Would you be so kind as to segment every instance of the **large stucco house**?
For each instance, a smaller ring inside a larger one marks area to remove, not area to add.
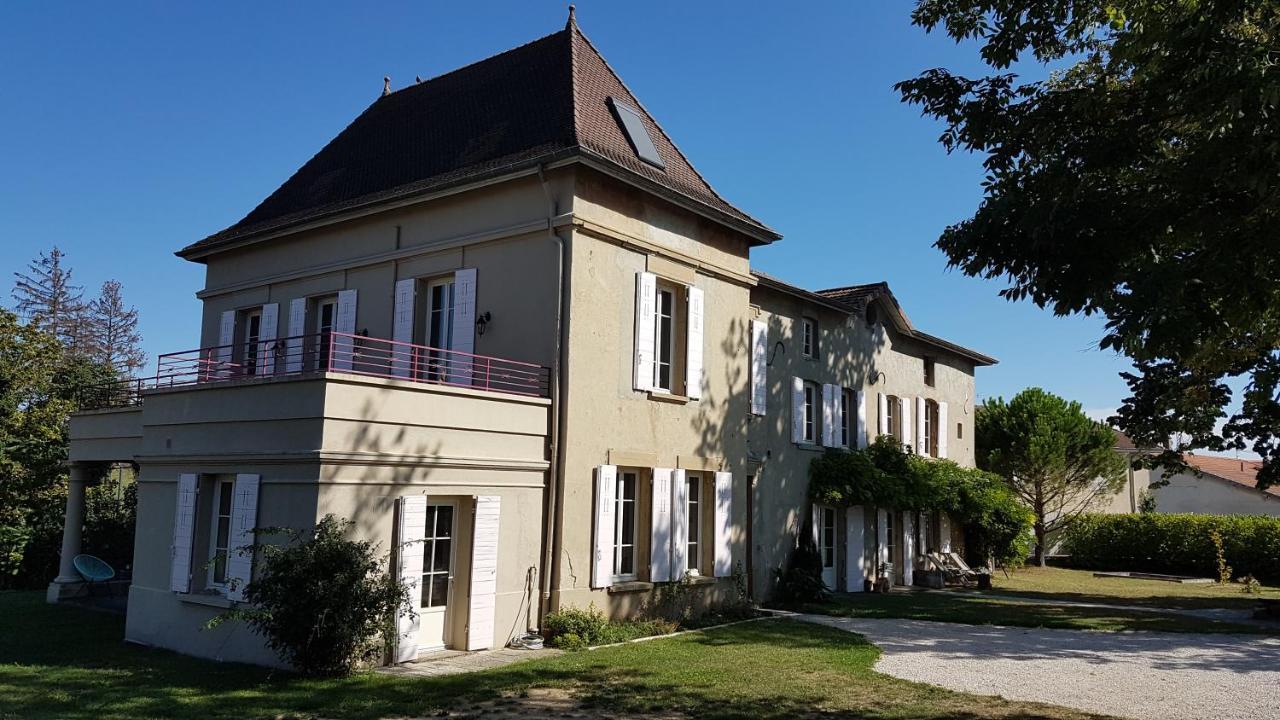
[[[817,532],[832,587],[858,591],[880,559],[897,558],[902,583],[923,547],[950,542],[946,521],[885,508],[813,508],[807,497],[807,465],[816,454],[891,434],[919,453],[973,464],[974,370],[994,360],[917,330],[883,283],[809,293],[751,270],[750,251],[781,236],[716,194],[571,20],[563,31],[433,79],[385,93],[242,221],[177,252],[206,268],[200,350],[163,356],[156,375],[103,394],[100,406],[72,418],[71,478],[62,572],[48,592],[55,601],[73,585],[85,486],[98,462],[132,462],[139,468],[138,526],[126,634],[129,640],[204,656],[269,664],[277,662],[259,638],[237,622],[204,631],[204,621],[239,601],[255,573],[254,558],[235,554],[261,526],[310,527],[328,513],[353,520],[355,532],[392,552],[392,568],[414,586],[418,614],[402,626],[397,661],[439,648],[479,649],[501,646],[557,607],[597,605],[616,617],[641,611],[662,584],[689,577],[707,604],[730,596],[740,572],[754,597],[765,599],[800,532]]]

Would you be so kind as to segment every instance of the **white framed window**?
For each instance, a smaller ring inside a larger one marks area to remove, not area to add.
[[[819,510],[819,518],[820,524],[818,538],[824,572],[828,570],[834,571],[836,564],[835,548],[836,540],[836,513],[833,507],[821,506]],[[828,587],[834,587],[833,581]]]
[[[886,411],[884,416],[885,420],[885,425],[879,429],[879,435],[887,435],[898,439],[901,435],[900,420],[900,401],[898,397],[890,395],[887,399]]]
[[[819,405],[819,389],[816,384],[809,382],[804,382],[803,420],[804,424],[803,441],[807,443],[817,443],[819,427],[818,421]]]
[[[633,471],[623,471],[618,471],[615,499],[614,555],[612,573],[614,582],[631,581],[636,579],[635,549],[636,545],[636,511],[637,473]]]
[[[923,445],[926,456],[937,457],[937,403],[932,400],[926,400],[923,421]]]
[[[841,389],[839,400],[840,404],[839,427],[839,447],[847,448],[851,446],[851,439],[853,435],[852,424],[854,420],[854,399],[853,392],[848,389]]]
[[[211,588],[226,588],[228,581],[228,565],[232,519],[232,511],[235,483],[233,479],[220,479],[215,482],[213,490],[212,515],[210,519],[209,570],[208,583]]]
[[[702,557],[701,551],[702,547],[701,539],[702,525],[702,477],[697,473],[687,473],[687,491],[686,513],[687,521],[687,543],[686,554],[687,570],[694,575],[700,574],[700,568]]]
[[[450,360],[446,352],[452,348],[453,340],[454,290],[455,284],[452,276],[431,280],[426,283],[426,320],[424,330],[424,344],[429,348],[424,359],[424,370],[428,379],[441,380],[448,376]]]
[[[654,389],[663,392],[672,392],[673,380],[674,371],[673,360],[675,355],[676,297],[675,289],[659,284],[656,297],[655,332],[655,366]]]
[[[807,358],[812,358],[816,357],[817,351],[817,323],[813,318],[803,317],[801,321],[801,343],[802,355]]]

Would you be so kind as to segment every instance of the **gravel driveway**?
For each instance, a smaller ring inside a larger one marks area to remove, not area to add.
[[[862,634],[884,652],[875,670],[891,676],[967,692],[1055,704],[1090,711],[1147,720],[1190,719],[1222,720],[1280,718],[1280,638],[1247,635],[1138,632],[1102,632],[981,626],[906,620],[838,618],[818,615],[802,615],[797,618]]]

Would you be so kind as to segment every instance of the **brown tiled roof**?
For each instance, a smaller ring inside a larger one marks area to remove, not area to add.
[[[1233,459],[1224,457],[1208,456],[1186,453],[1183,457],[1188,464],[1198,469],[1205,474],[1256,490],[1257,474],[1262,465],[1261,461]],[[1275,496],[1280,496],[1280,487],[1273,486],[1264,491]]]
[[[781,236],[722,198],[694,168],[571,20],[563,31],[379,98],[291,177],[238,223],[180,250],[181,257],[200,256],[217,247],[366,206],[409,197],[566,158],[579,157],[596,162],[675,202],[691,203],[764,243]],[[606,102],[611,96],[637,109],[666,167],[661,169],[639,160]]]
[[[979,365],[994,365],[999,362],[995,358],[916,329],[905,315],[886,282],[849,286],[812,292],[793,285],[753,268],[750,273],[759,280],[760,284],[827,307],[859,316],[865,309],[867,303],[874,299],[882,298],[889,303],[895,317],[895,324],[902,333],[926,344],[964,356]]]

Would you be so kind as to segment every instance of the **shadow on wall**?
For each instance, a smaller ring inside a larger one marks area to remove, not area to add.
[[[879,325],[869,326],[861,313],[848,314],[778,297],[768,317],[766,412],[762,417],[750,414],[750,377],[734,378],[733,387],[743,389],[737,396],[743,407],[732,416],[746,418],[746,426],[737,430],[747,436],[750,455],[760,462],[752,520],[759,532],[753,532],[754,586],[773,588],[772,571],[784,568],[802,533],[812,533],[812,517],[808,495],[810,461],[822,455],[822,449],[802,448],[792,441],[792,383],[795,376],[820,386],[829,382],[852,391],[848,420],[850,445],[857,445],[857,390],[864,391],[868,438],[877,435],[877,394],[884,385],[883,374],[876,364],[877,355],[888,346],[888,331]],[[750,322],[735,322],[721,344],[725,352],[749,358]],[[819,340],[815,359],[803,357],[799,328],[804,315],[817,319]],[[845,533],[837,532],[837,567],[843,572]],[[818,428],[823,420],[819,398]],[[818,444],[823,440],[818,430]]]

